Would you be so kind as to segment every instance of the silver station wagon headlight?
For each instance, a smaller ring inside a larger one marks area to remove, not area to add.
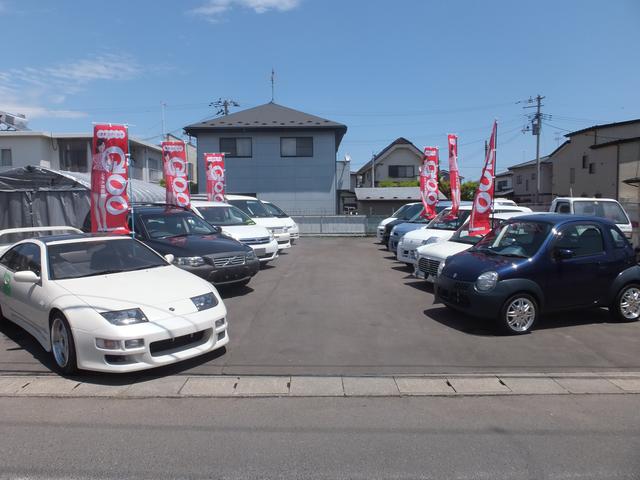
[[[133,308],[133,309],[105,312],[100,314],[108,321],[114,325],[121,326],[131,325],[134,324],[148,322],[148,320],[140,308]]]
[[[218,303],[217,299],[213,293],[209,291],[209,293],[190,298],[198,311],[206,310],[215,307]]]

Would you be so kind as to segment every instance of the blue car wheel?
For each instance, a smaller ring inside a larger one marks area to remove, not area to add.
[[[538,319],[539,311],[538,303],[534,297],[526,293],[519,293],[510,297],[503,305],[499,319],[501,328],[508,334],[515,335],[525,334],[529,332]]]

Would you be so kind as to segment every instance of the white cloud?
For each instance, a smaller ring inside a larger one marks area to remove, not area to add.
[[[291,10],[298,7],[301,0],[208,0],[206,3],[187,12],[190,14],[204,17],[208,21],[214,23],[220,21],[224,14],[237,7],[253,10],[256,13],[261,14],[273,10],[282,12]]]
[[[0,110],[25,114],[29,118],[76,118],[87,117],[87,112],[65,109],[62,106],[68,97],[87,89],[90,82],[126,80],[134,78],[142,73],[142,68],[132,57],[109,54],[103,54],[61,64],[41,68],[27,67],[0,71]]]

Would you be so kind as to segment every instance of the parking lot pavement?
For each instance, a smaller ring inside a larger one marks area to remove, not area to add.
[[[499,336],[485,323],[447,310],[441,305],[434,305],[431,289],[423,282],[413,279],[409,271],[371,238],[303,238],[290,250],[260,272],[247,287],[222,291],[229,311],[230,343],[227,349],[176,365],[130,376],[98,376],[105,382],[120,384],[143,378],[181,374],[194,376],[205,375],[379,375],[541,372],[579,372],[640,371],[640,323],[614,323],[604,309],[543,317],[532,334],[518,337]],[[49,356],[21,329],[6,323],[0,326],[0,370],[17,374],[50,372]],[[580,390],[580,384],[566,386]],[[276,390],[282,386],[264,386]],[[415,388],[406,383],[403,388]]]

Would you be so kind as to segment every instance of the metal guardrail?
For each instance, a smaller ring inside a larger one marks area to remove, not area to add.
[[[301,236],[362,236],[375,235],[376,228],[379,223],[385,216],[345,215],[309,215],[305,216],[292,216],[293,220],[298,224]]]

